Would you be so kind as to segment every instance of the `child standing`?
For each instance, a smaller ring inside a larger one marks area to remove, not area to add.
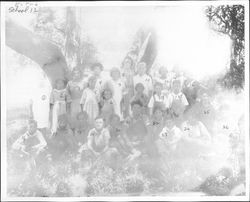
[[[96,84],[96,78],[95,76],[91,76],[88,80],[88,86],[83,92],[80,102],[82,110],[82,111],[86,111],[88,115],[90,123],[93,123],[96,117],[98,116],[99,112],[99,108],[98,104],[97,97],[94,91]]]
[[[51,128],[52,130],[52,134],[56,133],[58,126],[58,116],[63,114],[67,114],[67,113],[69,110],[69,105],[71,102],[71,98],[67,91],[65,87],[65,81],[61,79],[58,79],[55,84],[55,88],[53,90],[51,94],[50,101],[51,106],[52,110],[52,124]]]
[[[116,103],[114,99],[113,100],[112,90],[108,88],[105,88],[102,93],[101,95],[100,106],[101,114],[104,119],[105,123],[108,124],[109,119],[112,114],[114,114],[116,107]]]
[[[137,75],[135,75],[133,79],[134,87],[139,83],[143,83],[142,84],[144,87],[144,92],[149,98],[152,94],[153,89],[153,85],[151,77],[147,74],[146,73],[146,63],[142,62],[138,64],[137,71]]]
[[[126,57],[123,62],[121,69],[122,69],[122,80],[124,81],[125,89],[125,90],[122,101],[122,110],[123,118],[126,118],[128,115],[129,117],[130,109],[130,100],[132,96],[133,98],[134,92],[133,78],[134,74],[134,67],[132,58],[128,57]]]
[[[105,82],[103,77],[102,75],[103,69],[103,65],[100,63],[94,63],[91,67],[92,73],[93,71],[93,76],[97,77],[96,78],[96,81],[94,90],[96,94],[98,101],[99,101],[102,88]]]
[[[135,87],[135,94],[131,100],[131,103],[135,101],[140,101],[142,103],[143,107],[143,111],[146,115],[147,114],[147,110],[148,100],[149,100],[147,95],[144,92],[144,85],[141,83],[137,83]]]
[[[166,67],[162,66],[161,66],[158,71],[158,76],[157,74],[154,78],[154,82],[158,82],[162,84],[163,85],[163,89],[169,90],[171,86],[171,83],[174,77],[174,74],[173,73],[168,71]]]
[[[181,81],[177,79],[174,79],[172,83],[172,91],[169,96],[170,107],[170,111],[172,112],[175,117],[181,117],[183,114],[187,106],[189,105],[187,100],[184,94],[182,93],[181,89]]]
[[[162,87],[163,87],[161,83],[157,82],[156,84],[155,82],[154,88],[154,92],[148,104],[149,109],[150,111],[150,115],[154,114],[153,113],[153,108],[156,106],[161,106],[163,110],[167,110],[165,109],[169,108],[170,104],[169,97],[165,95],[162,91]]]
[[[72,74],[72,80],[69,81],[66,88],[67,88],[68,92],[71,97],[72,101],[70,105],[70,110],[71,120],[70,120],[72,123],[76,121],[76,115],[80,112],[81,112],[80,100],[82,95],[83,89],[84,89],[86,84],[85,83],[82,78],[82,71],[78,68],[74,68]]]
[[[121,107],[121,103],[123,96],[125,87],[124,83],[121,79],[120,70],[117,68],[112,68],[110,72],[111,79],[110,83],[113,93],[113,97],[116,103],[115,108],[115,113],[120,116],[121,119],[122,117]]]
[[[49,128],[49,119],[50,101],[49,97],[50,99],[51,88],[46,85],[45,86],[45,81],[40,81],[39,84],[38,88],[31,99],[30,106],[30,118],[36,120],[37,122],[37,128],[45,132],[44,130],[47,128]]]

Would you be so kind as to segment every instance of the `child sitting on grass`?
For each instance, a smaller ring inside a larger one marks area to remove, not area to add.
[[[174,119],[173,115],[171,113],[166,116],[166,121],[165,126],[162,130],[159,135],[158,146],[161,154],[164,153],[174,151],[176,148],[178,143],[182,137],[182,133],[181,129],[176,126],[173,119]]]
[[[112,167],[115,165],[113,164],[118,162],[114,160],[116,158],[117,150],[114,148],[110,148],[109,146],[110,138],[110,134],[108,129],[104,127],[104,119],[101,117],[97,117],[95,120],[95,124],[94,128],[90,130],[88,134],[87,147],[82,147],[79,151],[80,153],[85,152],[82,154],[89,156],[90,156],[93,165],[100,162],[106,165],[108,165]],[[102,161],[97,161],[97,160],[101,160]]]
[[[28,123],[28,130],[20,137],[16,140],[12,146],[13,149],[19,151],[20,151],[20,155],[27,158],[27,159],[31,160],[30,163],[32,163],[34,167],[36,165],[35,161],[38,156],[39,155],[44,151],[47,145],[47,143],[44,138],[42,134],[38,129],[37,131],[37,122],[34,120],[29,120]]]
[[[77,142],[78,146],[80,146],[86,143],[87,141],[87,137],[88,133],[91,128],[91,126],[89,122],[88,114],[84,111],[83,112],[79,112],[77,115],[75,124],[74,125],[74,136]]]
[[[60,115],[58,118],[58,124],[57,133],[56,133],[51,137],[50,148],[52,155],[55,158],[53,159],[57,159],[64,154],[65,154],[65,151],[75,151],[76,147],[77,144],[74,136],[72,131],[69,126],[68,121],[67,115],[63,114],[65,115]]]
[[[116,148],[121,156],[127,158],[127,160],[132,160],[139,156],[140,154],[140,152],[138,150],[134,149],[129,140],[126,134],[125,130],[119,116],[115,114],[110,117],[110,124],[108,127],[110,134],[111,138],[110,139],[110,147],[112,148]]]

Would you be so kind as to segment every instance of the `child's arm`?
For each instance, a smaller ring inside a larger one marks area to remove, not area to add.
[[[25,140],[24,135],[26,134],[23,135],[16,140],[12,145],[12,149],[17,150],[23,150],[24,148],[24,138]]]
[[[87,145],[88,147],[96,156],[100,154],[94,150],[92,146],[94,139],[94,137],[91,130],[88,135]]]
[[[86,99],[86,95],[87,97],[85,89],[82,94],[82,96],[80,100],[81,110],[84,111],[83,109]]]
[[[184,93],[182,93],[181,101],[184,106],[187,107],[189,104],[186,97]]]
[[[65,100],[66,98],[65,102],[66,100],[66,110],[69,114],[71,111],[71,104],[72,100],[70,94],[68,90],[66,90],[66,95]]]
[[[151,97],[153,93],[153,84],[151,76],[149,76],[148,89],[149,89],[148,96]]]
[[[55,100],[54,98],[53,89],[50,96],[50,116],[49,114],[50,121],[51,123],[52,117],[52,113]]]
[[[47,143],[42,134],[43,133],[41,133],[38,131],[37,130],[38,134],[37,137],[39,141],[39,143],[31,148],[38,149],[40,151],[46,147],[47,145]]]
[[[100,153],[104,153],[109,149],[109,145],[110,135],[108,130],[105,130],[103,131],[104,135],[103,133],[104,137],[105,145],[106,145],[102,152]]]

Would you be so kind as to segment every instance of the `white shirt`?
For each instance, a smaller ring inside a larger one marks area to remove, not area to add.
[[[25,146],[25,143],[28,139],[33,138],[37,139],[39,143],[40,144],[32,145],[38,148],[43,148],[47,146],[47,143],[42,134],[39,130],[35,130],[37,131],[35,133],[31,135],[27,132],[25,133],[20,137],[16,140],[12,146],[13,149],[19,149],[23,146]]]
[[[196,139],[201,139],[210,140],[210,136],[208,131],[206,127],[201,123],[203,122],[198,121],[197,124],[193,125],[189,124],[188,122],[184,122],[182,126],[183,132],[186,137],[188,137]]]
[[[136,84],[141,83],[142,83],[145,89],[144,88],[144,92],[148,97],[149,95],[149,91],[152,91],[153,89],[153,85],[151,77],[149,75],[145,74],[142,76],[141,76],[137,74],[137,76],[136,74],[133,78],[134,87],[135,89]]]
[[[164,127],[159,136],[160,138],[164,140],[168,143],[170,143],[168,144],[174,143],[180,140],[182,136],[182,132],[181,131],[178,127],[174,126],[173,127],[172,129],[167,128],[169,127]]]
[[[189,105],[185,95],[181,92],[177,94],[176,94],[172,92],[172,93],[169,94],[169,100],[171,105],[174,101],[178,101],[185,106]]]
[[[170,106],[170,101],[172,101],[168,98],[170,97],[163,94],[160,95],[160,96],[156,94],[153,94],[155,95],[151,95],[153,96],[151,97],[149,102],[148,105],[149,108],[153,108],[156,101],[157,102],[161,102],[164,106],[164,107],[169,108]]]
[[[120,79],[116,81],[115,81],[112,79],[111,78],[110,83],[111,87],[113,91],[113,97],[115,100],[120,102],[122,98],[125,87],[125,86],[124,82]]]

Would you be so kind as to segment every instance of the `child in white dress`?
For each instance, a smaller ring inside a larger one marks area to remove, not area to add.
[[[92,73],[93,71],[93,76],[97,77],[96,78],[95,88],[94,90],[98,100],[99,102],[100,98],[102,89],[105,82],[104,77],[102,75],[104,67],[103,66],[101,63],[94,63],[91,67]]]
[[[113,93],[111,89],[109,88],[105,88],[101,94],[100,106],[101,114],[104,119],[106,125],[110,124],[108,123],[111,115],[115,113],[116,105],[117,105],[116,102],[113,97]]]
[[[66,88],[67,88],[68,92],[71,97],[72,101],[70,105],[70,110],[71,120],[70,118],[71,123],[75,122],[76,121],[76,117],[79,112],[81,112],[80,100],[82,95],[83,90],[86,86],[87,85],[85,81],[84,81],[82,77],[82,73],[80,69],[76,68],[74,68],[72,74],[72,80],[69,81]]]
[[[36,120],[37,124],[37,128],[40,129],[45,130],[43,129],[49,128],[49,118],[50,102],[50,98],[51,88],[45,85],[44,81],[40,81],[39,86],[39,87],[34,93],[30,101],[30,118]]]
[[[97,99],[97,95],[96,95],[94,90],[96,85],[96,78],[95,76],[91,76],[88,80],[88,86],[83,92],[80,102],[82,110],[83,111],[87,112],[87,113],[89,117],[90,123],[94,123],[95,118],[98,116],[99,112],[99,108]]]
[[[71,102],[71,98],[67,91],[65,87],[65,81],[61,79],[58,79],[56,82],[55,87],[52,91],[50,99],[50,103],[52,108],[52,123],[51,127],[52,133],[53,134],[57,132],[58,124],[58,116],[60,115],[67,114],[67,113],[69,110],[69,105]]]
[[[121,74],[119,69],[117,68],[112,68],[110,71],[110,75],[112,79],[111,79],[109,83],[113,93],[113,99],[114,99],[116,103],[115,108],[115,114],[119,115],[120,118],[122,118],[121,102],[124,94],[125,86],[125,85],[122,79],[121,78]]]

